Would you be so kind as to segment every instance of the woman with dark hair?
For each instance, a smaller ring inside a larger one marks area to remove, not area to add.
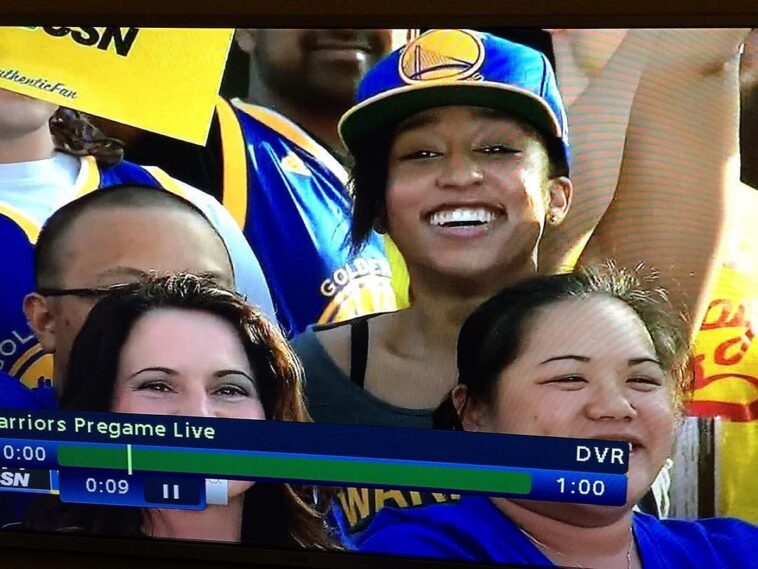
[[[362,80],[357,105],[343,117],[339,129],[353,157],[354,208],[351,245],[358,250],[373,227],[389,233],[405,259],[411,279],[412,302],[409,309],[309,331],[294,342],[306,369],[311,414],[316,421],[355,422],[430,427],[432,410],[454,383],[454,346],[461,324],[474,308],[504,286],[539,273],[562,272],[575,244],[570,238],[561,243],[562,252],[542,250],[544,235],[557,230],[567,216],[581,217],[585,212],[570,212],[576,193],[570,175],[570,149],[565,112],[552,70],[544,55],[530,48],[483,33],[466,30],[431,30],[378,63]],[[640,78],[631,117],[623,169],[612,203],[577,261],[581,267],[612,259],[625,268],[644,265],[656,268],[677,309],[689,313],[691,333],[703,316],[723,232],[729,178],[723,173],[736,153],[737,68],[738,47],[747,30],[634,30],[638,50],[652,52]],[[678,192],[680,174],[690,174],[697,168],[699,192]],[[436,67],[433,55],[471,62],[464,69]],[[657,148],[664,145],[687,159],[662,163]],[[710,112],[695,124],[690,119],[706,98]],[[661,98],[658,84],[665,77],[672,86],[671,99]],[[701,135],[705,126],[714,145],[702,145]],[[543,263],[545,254],[564,262]],[[683,222],[683,212],[693,210],[688,222]],[[694,215],[706,207],[709,216]]]
[[[455,343],[463,321],[481,303],[507,285],[535,275],[566,271],[580,249],[578,267],[611,259],[626,268],[643,264],[661,270],[660,284],[668,290],[676,308],[690,314],[691,333],[703,317],[723,235],[730,183],[728,168],[737,151],[737,49],[747,30],[635,30],[628,33],[644,61],[632,107],[621,172],[612,202],[596,216],[599,204],[570,178],[570,149],[566,115],[551,67],[543,54],[525,46],[471,30],[430,30],[380,62],[361,81],[356,104],[341,120],[340,132],[353,157],[354,208],[351,243],[358,250],[373,228],[388,233],[404,258],[411,280],[411,307],[396,312],[308,330],[293,342],[306,370],[309,410],[314,421],[431,428],[433,411],[455,384]],[[339,500],[356,532],[367,519],[352,499]],[[682,180],[697,179],[697,191],[682,190]],[[582,251],[582,236],[593,234]],[[566,218],[572,230],[561,234]],[[410,495],[403,502],[418,504]]]
[[[533,278],[505,289],[479,307],[465,322],[457,342],[458,384],[436,414],[438,426],[473,431],[627,441],[630,447],[626,505],[620,507],[533,501],[499,497],[465,496],[456,504],[445,504],[410,510],[383,509],[363,535],[360,551],[547,567],[553,566],[656,569],[694,567],[722,568],[747,567],[754,559],[758,528],[733,519],[711,519],[692,522],[658,519],[632,510],[634,505],[647,492],[672,449],[678,409],[689,386],[686,324],[670,306],[665,294],[628,273],[607,267],[574,273]]]
[[[223,239],[231,257],[236,288],[273,317],[274,311],[268,287],[257,259],[230,214],[212,197],[172,178],[157,168],[145,167],[122,160],[123,151],[120,142],[101,133],[83,113],[9,91],[0,89],[0,241],[6,243],[14,232],[25,237],[18,245],[3,248],[2,261],[6,266],[23,267],[28,263],[40,228],[55,211],[79,197],[99,189],[130,184],[164,189],[186,199],[202,211]],[[31,338],[17,347],[4,362],[4,368],[27,385],[34,386],[40,377],[52,381],[52,358],[34,342],[20,300],[33,289],[11,288],[5,284],[0,287],[0,343],[8,341],[16,345],[15,337]],[[17,282],[26,283],[32,275],[19,274]]]
[[[276,326],[238,295],[192,275],[184,274],[155,278],[142,284],[117,286],[93,308],[73,346],[59,408],[63,410],[160,414],[244,419],[298,421],[309,421],[303,400],[300,364]],[[30,512],[28,525],[31,529],[53,531],[79,531],[87,533],[238,542],[261,545],[318,548],[336,548],[322,514],[325,505],[315,503],[316,489],[282,484],[229,481],[227,505],[209,505],[202,511],[102,507],[60,503],[55,497]]]

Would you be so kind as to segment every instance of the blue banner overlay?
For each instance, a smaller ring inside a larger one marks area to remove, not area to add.
[[[56,452],[56,447],[38,441],[109,443],[312,455],[331,457],[335,456],[387,460],[397,460],[491,466],[568,470],[615,474],[625,474],[628,468],[629,446],[626,442],[503,434],[461,432],[307,423],[105,413],[80,413],[45,411],[0,410],[0,437],[4,440],[0,449],[0,466],[53,467],[49,457]],[[45,457],[40,450],[29,451],[29,447],[45,447]]]
[[[61,500],[81,503],[196,509],[205,508],[205,479],[241,479],[335,486],[353,486],[480,494],[538,500],[621,506],[626,500],[629,443],[616,441],[304,423],[104,413],[30,412],[0,410],[0,489],[55,492],[49,478],[59,471]],[[47,473],[47,487],[41,488],[22,472]]]
[[[0,470],[0,491],[60,494],[63,501],[68,502],[128,506],[190,509],[201,510],[206,506],[205,491],[207,483],[205,477],[171,473],[127,472],[122,470],[79,468],[63,468],[59,475],[58,471]],[[597,473],[518,469],[509,469],[508,473],[523,474],[530,478],[530,489],[529,493],[497,492],[478,492],[467,490],[467,493],[535,500],[617,506],[626,503],[627,478],[623,475],[601,474]],[[226,478],[276,482],[320,483],[322,480],[309,480],[307,475],[283,479],[260,477],[226,476]],[[393,485],[398,489],[406,488],[416,490],[419,486]],[[456,488],[433,488],[433,490],[450,491]],[[382,487],[382,484],[363,484],[367,487]],[[337,487],[348,482],[329,482]],[[7,480],[3,482],[4,472]],[[206,472],[214,470],[209,467]]]
[[[467,465],[448,463],[370,459],[351,457],[302,455],[162,447],[90,444],[62,446],[60,465],[64,468],[117,469],[126,474],[153,472],[199,475],[208,478],[261,480],[344,486],[389,487],[419,490],[474,493],[530,499],[611,505],[622,505],[626,498],[626,476],[617,474]]]

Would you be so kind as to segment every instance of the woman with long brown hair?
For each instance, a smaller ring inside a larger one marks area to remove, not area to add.
[[[258,420],[309,421],[303,400],[301,367],[279,329],[237,294],[190,274],[155,278],[140,284],[117,286],[93,308],[74,345],[60,402],[62,410],[158,414]],[[328,549],[337,547],[324,521],[324,493],[310,487],[236,480],[228,483],[228,504],[208,506],[202,511],[91,506],[61,503],[54,497],[30,513],[28,526],[34,530],[73,531],[106,535],[119,535],[236,542],[256,545]]]

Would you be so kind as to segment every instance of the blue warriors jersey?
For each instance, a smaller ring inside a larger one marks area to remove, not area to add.
[[[349,254],[349,244],[352,202],[347,190],[347,173],[333,155],[298,126],[272,110],[236,101],[232,104],[222,100],[217,107],[223,150],[223,202],[242,229],[261,264],[275,304],[279,321],[289,336],[299,333],[311,324],[337,322],[367,314],[396,310],[389,265],[381,237],[374,233],[356,257]]]
[[[34,289],[34,247],[39,231],[39,224],[22,213],[4,204],[0,204],[0,241],[3,251],[3,261],[0,265],[0,286],[2,291],[0,295],[0,371],[22,379],[31,387],[36,386],[38,378],[51,378],[52,370],[51,356],[45,354],[28,325],[22,309],[24,297]]]
[[[34,290],[34,246],[42,226],[53,212],[67,203],[97,189],[130,183],[165,189],[191,201],[205,213],[224,239],[232,257],[238,288],[254,302],[259,302],[265,314],[272,315],[273,311],[260,268],[244,238],[230,218],[226,227],[220,212],[229,217],[220,204],[200,191],[177,182],[160,169],[123,162],[111,167],[100,167],[92,157],[80,159],[80,170],[75,186],[69,194],[56,201],[52,195],[50,200],[31,200],[22,205],[7,203],[0,194],[0,242],[2,246],[2,262],[0,266],[0,370],[22,381],[25,385],[35,388],[52,380],[53,367],[52,355],[44,352],[29,327],[22,309],[24,297]],[[247,286],[240,286],[244,280]]]

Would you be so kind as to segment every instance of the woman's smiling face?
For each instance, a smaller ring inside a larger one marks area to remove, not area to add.
[[[233,326],[218,316],[195,310],[171,309],[156,309],[141,317],[134,325],[121,352],[111,411],[115,412],[261,420],[266,418],[259,396],[253,371],[241,341]],[[247,481],[230,481],[228,488],[230,498],[241,494],[254,483]]]
[[[449,278],[484,279],[533,260],[549,208],[568,208],[569,196],[556,197],[566,203],[558,204],[549,190],[549,161],[542,137],[524,122],[484,108],[451,106],[430,109],[408,119],[399,126],[390,148],[386,200],[387,229],[403,254],[412,272],[415,268]]]
[[[550,436],[623,440],[632,443],[628,476],[628,500],[633,504],[646,493],[671,451],[675,425],[672,395],[672,380],[663,370],[648,332],[635,312],[622,301],[596,294],[591,296],[558,301],[537,310],[526,324],[523,341],[516,359],[500,374],[494,399],[490,404],[474,405],[463,418],[476,423],[476,428],[495,432]]]

